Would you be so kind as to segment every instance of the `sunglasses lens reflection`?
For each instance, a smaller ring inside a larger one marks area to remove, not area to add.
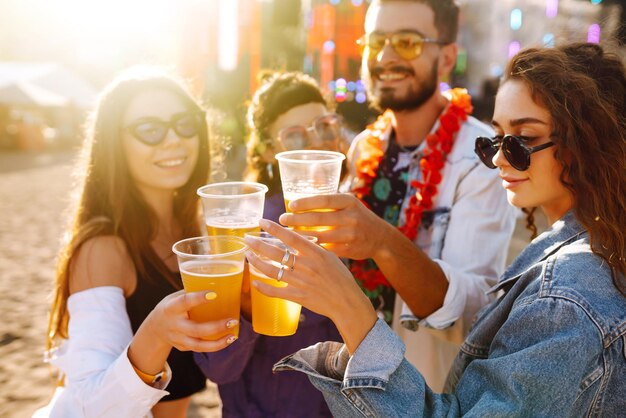
[[[174,129],[177,134],[182,137],[186,138],[190,138],[198,134],[199,128],[199,121],[197,116],[191,115],[185,115],[176,121],[174,125]]]
[[[500,147],[503,155],[512,167],[519,171],[524,171],[528,169],[530,162],[528,150],[524,146],[522,138],[508,135],[501,139],[494,139],[482,137],[477,138],[475,142],[475,152],[483,163],[488,167],[493,169],[497,166],[493,163],[493,159]]]
[[[400,57],[407,60],[411,60],[417,58],[422,52],[423,39],[419,34],[408,32],[398,32],[393,34],[389,37],[391,46]],[[379,54],[384,47],[387,39],[387,35],[375,33],[364,36],[360,42],[361,42],[363,48],[362,52],[368,56],[368,58],[372,58]]]
[[[298,150],[306,148],[308,141],[308,135],[304,127],[293,127],[285,129],[281,132],[280,136],[280,140],[286,150]]]
[[[161,143],[165,138],[170,126],[180,138],[191,138],[195,136],[199,133],[202,120],[200,115],[189,113],[184,113],[175,116],[169,122],[153,118],[149,118],[130,125],[128,128],[134,137],[146,144],[151,146],[155,146]]]
[[[523,146],[521,143],[521,139],[514,137],[510,136],[506,137],[502,147],[505,157],[510,164],[516,169],[522,171],[528,169],[528,162],[527,155]]]
[[[493,169],[497,167],[493,163],[493,158],[497,152],[497,149],[494,142],[490,138],[480,137],[476,139],[475,146],[475,152],[479,157],[482,162],[488,167]]]
[[[419,35],[410,33],[396,33],[391,38],[391,43],[396,53],[404,59],[409,60],[415,59],[417,57],[421,54],[423,39]]]
[[[341,117],[333,113],[316,118],[310,127],[300,126],[294,126],[282,129],[278,134],[278,138],[283,147],[287,150],[295,150],[316,148],[331,150],[336,150],[338,146],[337,143],[341,136]]]
[[[137,138],[147,144],[155,145],[161,142],[165,136],[165,133],[167,129],[167,125],[163,122],[152,121],[148,122],[145,122],[138,125],[134,128],[133,132]]]
[[[334,141],[338,139],[339,135],[339,121],[337,115],[329,115],[320,118],[314,123],[316,134],[318,135],[319,139],[325,142]]]

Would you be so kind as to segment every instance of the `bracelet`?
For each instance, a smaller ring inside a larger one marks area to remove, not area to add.
[[[140,370],[131,362],[131,366],[132,366],[135,372],[140,378],[143,382],[149,385],[153,385],[163,380],[167,380],[167,372],[165,369],[155,375],[151,375],[144,372]]]

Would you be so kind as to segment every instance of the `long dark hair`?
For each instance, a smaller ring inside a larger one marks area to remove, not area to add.
[[[625,243],[626,219],[626,117],[626,73],[624,65],[617,56],[605,52],[600,45],[586,43],[575,43],[553,48],[531,48],[518,53],[509,63],[503,80],[521,80],[530,88],[534,101],[547,109],[551,114],[555,136],[553,140],[557,145],[556,158],[562,165],[561,181],[574,195],[573,211],[576,217],[589,232],[592,251],[606,261],[614,271],[614,280],[617,287],[626,295],[626,284],[623,279],[626,272]]]
[[[139,276],[145,274],[147,265],[152,266],[174,284],[172,274],[149,244],[157,232],[158,222],[156,216],[131,179],[121,141],[122,119],[129,103],[139,94],[147,91],[164,90],[175,94],[189,110],[201,111],[200,107],[181,82],[163,72],[134,70],[119,77],[106,87],[90,120],[78,168],[77,177],[79,182],[72,222],[58,261],[53,299],[48,328],[47,348],[51,348],[56,338],[67,338],[69,283],[70,266],[75,253],[85,241],[96,236],[114,235],[123,239]],[[206,182],[209,170],[209,143],[206,123],[203,123],[199,134],[199,153],[196,165],[188,182],[176,191],[174,199],[174,214],[181,227],[184,236],[193,236],[199,234],[197,188]]]

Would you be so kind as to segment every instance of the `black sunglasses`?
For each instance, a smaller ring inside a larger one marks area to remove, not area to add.
[[[280,142],[287,151],[305,149],[315,146],[316,144],[325,148],[337,148],[339,140],[341,136],[342,122],[342,118],[338,114],[331,113],[317,118],[312,122],[310,126],[300,126],[302,125],[293,126],[282,129],[278,132],[278,138]],[[310,136],[314,133],[314,137]]]
[[[139,119],[131,123],[124,128],[128,132],[141,142],[150,146],[156,146],[163,142],[170,128],[181,138],[191,138],[197,135],[200,131],[204,118],[204,112],[186,112],[175,115],[168,121],[153,117],[148,117]]]
[[[501,148],[506,160],[510,163],[512,167],[519,171],[524,171],[528,169],[530,165],[530,158],[531,154],[555,145],[552,141],[533,147],[529,147],[524,144],[534,138],[522,136],[505,135],[507,136],[497,136],[493,138],[481,137],[476,138],[474,151],[485,165],[490,168],[495,170],[496,166],[492,161],[497,152]]]

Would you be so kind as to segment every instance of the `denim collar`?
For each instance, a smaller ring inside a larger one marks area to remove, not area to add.
[[[539,262],[544,260],[557,251],[563,246],[577,239],[578,237],[587,232],[581,224],[576,219],[571,209],[560,219],[553,224],[551,228],[540,235],[531,242],[519,255],[505,271],[497,284],[487,291],[488,294],[495,292],[512,283],[531,267]]]

